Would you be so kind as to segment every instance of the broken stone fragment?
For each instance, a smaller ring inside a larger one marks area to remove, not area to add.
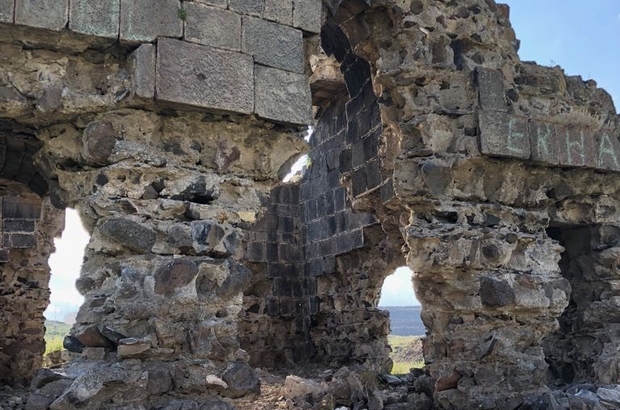
[[[237,398],[252,395],[256,395],[260,394],[260,381],[252,369],[247,363],[241,362],[235,362],[227,367],[222,376],[223,381],[228,384],[228,388],[222,393],[232,398]]]
[[[142,225],[135,221],[123,218],[114,218],[108,220],[101,225],[99,229],[102,234],[124,246],[135,251],[146,253],[150,251],[156,241],[156,235],[153,230]]]
[[[87,163],[94,165],[105,165],[108,163],[108,159],[112,153],[116,142],[116,134],[112,125],[110,122],[93,122],[88,125],[84,131],[82,141],[83,145],[82,150],[82,156]]]
[[[206,377],[206,381],[207,387],[211,387],[216,386],[221,387],[225,389],[228,388],[228,384],[216,376],[214,375],[209,375]]]
[[[319,399],[325,392],[323,387],[317,382],[310,379],[306,379],[293,375],[286,376],[286,379],[282,391],[283,396],[288,399],[304,398],[311,397],[313,401]]]
[[[118,348],[118,356],[120,359],[135,358],[144,357],[146,353],[148,353],[151,348],[151,344],[149,340],[134,338],[127,338],[125,339],[121,339]]]
[[[187,258],[180,258],[178,259],[174,259],[165,263],[159,268],[155,274],[155,291],[157,294],[171,296],[179,288],[187,285],[195,278],[198,273],[198,268],[196,264]]]

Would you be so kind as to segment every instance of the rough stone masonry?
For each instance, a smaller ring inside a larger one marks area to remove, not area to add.
[[[619,118],[610,96],[592,81],[567,75],[558,67],[545,67],[518,60],[518,40],[510,25],[508,7],[489,0],[195,0],[102,0],[0,0],[0,359],[0,382],[13,385],[33,382],[27,409],[140,409],[231,408],[241,397],[254,397],[261,389],[253,367],[346,366],[378,372],[389,371],[389,316],[376,307],[384,278],[404,262],[411,268],[426,330],[424,354],[434,409],[596,408],[615,405],[612,385],[620,384],[618,267],[620,251]],[[49,300],[49,258],[66,207],[76,207],[91,237],[76,288],[86,297],[71,332],[72,350],[81,351],[61,372],[39,370],[44,345],[43,313]],[[311,162],[300,179],[287,185],[280,182],[294,160],[307,151]],[[372,392],[369,384],[361,405],[379,409],[411,408],[415,403],[388,403]],[[570,387],[579,395],[549,394]],[[307,145],[303,138],[311,124],[314,130]]]

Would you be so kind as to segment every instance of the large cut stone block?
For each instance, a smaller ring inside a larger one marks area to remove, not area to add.
[[[69,12],[69,28],[75,32],[109,38],[117,38],[119,33],[120,0],[99,0],[95,1],[89,0],[71,0]]]
[[[0,22],[5,23],[13,23],[14,17],[14,0],[0,0]]]
[[[476,70],[479,92],[479,98],[480,106],[485,110],[489,110],[505,112],[507,111],[507,106],[505,97],[506,93],[504,82],[504,78],[500,70],[496,70],[479,68]]]
[[[15,23],[28,26],[60,31],[67,25],[68,17],[68,0],[16,0],[15,5]]]
[[[320,33],[322,20],[322,4],[321,0],[295,0],[294,5],[293,26],[312,33]]]
[[[596,140],[596,146],[597,168],[616,171],[620,171],[620,140],[619,142],[620,135],[616,134],[616,135],[606,132],[598,136]]]
[[[253,14],[258,16],[262,14],[264,7],[265,0],[228,0],[228,4],[230,9],[237,12],[249,14]]]
[[[559,155],[558,138],[555,125],[534,120],[530,120],[528,132],[530,136],[532,156],[531,156],[532,160],[546,164],[557,165],[559,162]]]
[[[187,13],[185,21],[185,40],[211,46],[236,50],[240,50],[241,44],[241,16],[233,12],[217,8],[206,6],[196,3],[186,2],[184,7]]]
[[[283,24],[288,25],[292,25],[293,21],[293,0],[266,0],[265,3],[263,15],[263,18]]]
[[[302,74],[296,74],[272,68],[256,65],[255,70],[256,91],[255,108],[256,114],[264,118],[270,119],[287,123],[300,124],[309,124],[311,121],[311,100],[310,89],[307,77]]]
[[[181,3],[177,0],[121,0],[121,8],[120,39],[129,42],[150,42],[159,37],[182,37],[183,31],[183,23],[181,9]]]
[[[526,119],[521,118],[498,112],[490,112],[482,111],[479,113],[480,139],[481,152],[485,154],[524,159],[529,159],[531,154],[530,138],[528,134],[528,124]]]
[[[304,73],[304,64],[303,39],[302,32],[291,27],[286,26],[257,18],[249,17],[245,17],[243,21],[243,33],[242,50],[247,53],[253,55],[257,63],[289,71],[300,73]]]
[[[149,44],[142,44],[139,48],[134,51],[131,56],[132,72],[132,91],[134,95],[142,98],[153,99],[155,91],[155,77],[156,55],[155,45]]]
[[[594,146],[595,146],[594,136],[589,129],[570,125],[557,128],[559,147],[559,161],[561,165],[580,167],[596,167],[597,163]]]
[[[250,56],[236,52],[222,50],[177,40],[162,38],[158,42],[156,77],[157,81],[157,100],[182,103],[200,107],[244,113],[252,113],[254,106],[253,60]]]

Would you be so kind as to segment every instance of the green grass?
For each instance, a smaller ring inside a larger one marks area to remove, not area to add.
[[[70,330],[71,326],[61,322],[47,320],[45,323],[46,330],[45,337],[46,345],[46,349],[45,353],[46,355],[52,352],[64,349],[63,348],[63,342],[64,336],[68,334]]]
[[[399,355],[398,352],[402,350],[406,351],[412,348],[409,346],[413,344],[419,339],[419,336],[404,336],[388,335],[388,342],[392,349],[391,357],[394,362],[391,372],[391,374],[408,374],[412,368],[420,368],[424,367],[424,361],[406,360],[401,359],[406,358],[410,355]]]
[[[395,362],[390,373],[394,375],[402,374],[406,374],[410,372],[410,369],[415,368],[423,368],[424,366],[424,362]]]
[[[56,336],[49,338],[46,336],[45,340],[46,342],[46,346],[45,355],[46,355],[52,352],[62,350],[63,348],[63,337],[60,336]]]

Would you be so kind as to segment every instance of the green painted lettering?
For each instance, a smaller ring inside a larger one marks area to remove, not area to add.
[[[551,137],[552,128],[550,124],[544,124],[544,130],[540,130],[543,126],[536,127],[537,131],[537,138],[536,151],[539,157],[549,158],[552,153],[549,146],[550,144],[549,138]]]

